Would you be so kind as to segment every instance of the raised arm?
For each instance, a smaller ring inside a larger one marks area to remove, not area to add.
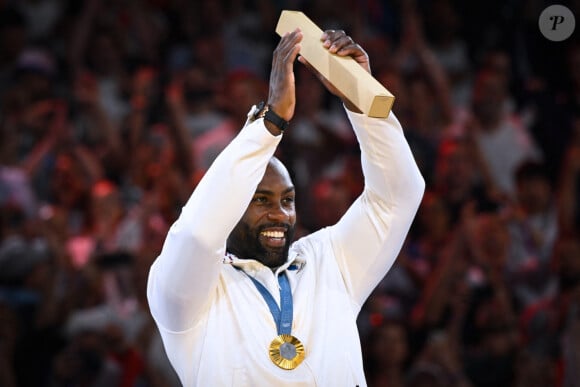
[[[365,116],[332,85],[327,79],[321,78],[328,90],[342,99],[360,145],[362,166],[365,180],[365,188],[363,192],[339,222],[330,228],[330,232],[333,248],[346,283],[354,300],[360,306],[393,263],[399,252],[423,195],[425,183],[416,164],[400,124],[392,112],[386,119],[372,118]],[[321,38],[324,46],[333,54],[352,57],[366,70],[370,73],[370,61],[365,51],[342,31],[326,30]],[[303,58],[300,62],[307,64]]]
[[[332,244],[341,270],[354,301],[361,306],[372,290],[384,276],[398,255],[420,203],[424,190],[425,183],[415,162],[400,125],[392,111],[387,119],[371,118],[350,112],[348,114],[361,148],[361,160],[365,183],[363,192],[338,223],[331,228]]]
[[[279,129],[259,119],[246,126],[216,159],[198,185],[183,209],[179,218],[171,227],[160,255],[151,267],[148,284],[148,297],[152,313],[158,324],[166,329],[177,332],[192,328],[215,296],[220,268],[224,257],[227,238],[244,213],[281,138]],[[268,101],[274,112],[289,121],[294,113],[295,100],[293,64],[299,50],[302,36],[298,30],[283,37],[274,53]]]

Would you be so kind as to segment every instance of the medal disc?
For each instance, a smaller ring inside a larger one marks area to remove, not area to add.
[[[282,334],[278,336],[271,342],[269,350],[270,359],[279,367],[286,370],[291,370],[295,368],[304,360],[305,354],[304,346],[298,339],[291,335]]]

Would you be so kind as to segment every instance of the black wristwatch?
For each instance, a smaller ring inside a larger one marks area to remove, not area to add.
[[[276,126],[282,131],[283,131],[289,126],[289,122],[285,120],[274,112],[274,111],[269,108],[271,107],[262,100],[257,106],[257,110],[254,116],[254,119],[263,118],[268,121],[272,123]]]

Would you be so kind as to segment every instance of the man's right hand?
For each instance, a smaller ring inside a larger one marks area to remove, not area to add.
[[[301,48],[300,43],[303,37],[301,30],[297,29],[292,32],[285,34],[280,41],[274,52],[270,77],[268,101],[271,110],[287,121],[291,120],[294,114],[296,101],[295,92],[294,62],[296,59]]]

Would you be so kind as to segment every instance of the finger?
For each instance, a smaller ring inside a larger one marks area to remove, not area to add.
[[[345,35],[344,35],[337,38],[334,43],[333,42],[329,48],[329,52],[336,55],[346,57],[351,57],[362,66],[367,72],[371,73],[369,59],[367,54],[361,46],[353,42],[351,38]]]
[[[321,40],[335,40],[341,37],[341,36],[345,36],[347,35],[345,31],[343,30],[333,30],[329,29],[324,31],[321,37]]]
[[[300,43],[303,36],[300,30],[297,29],[293,31],[284,35],[278,45],[275,51],[275,59],[279,58],[285,61],[289,60],[293,61],[296,57],[297,53],[300,49]]]
[[[283,35],[277,47],[281,50],[279,51],[284,51],[290,48],[300,41],[302,40],[302,34],[300,29],[296,27],[295,31],[289,32]]]
[[[354,57],[365,56],[365,51],[357,44],[352,43],[341,47],[337,48],[334,53],[341,56],[350,56]]]
[[[324,47],[329,48],[341,39],[347,37],[350,39],[346,33],[342,30],[325,30],[321,37],[321,41],[323,41],[323,43]]]
[[[356,46],[356,45],[353,40],[349,36],[343,35],[344,36],[339,36],[335,39],[331,41],[331,46],[328,48],[331,53],[336,53],[345,47],[352,46]]]

